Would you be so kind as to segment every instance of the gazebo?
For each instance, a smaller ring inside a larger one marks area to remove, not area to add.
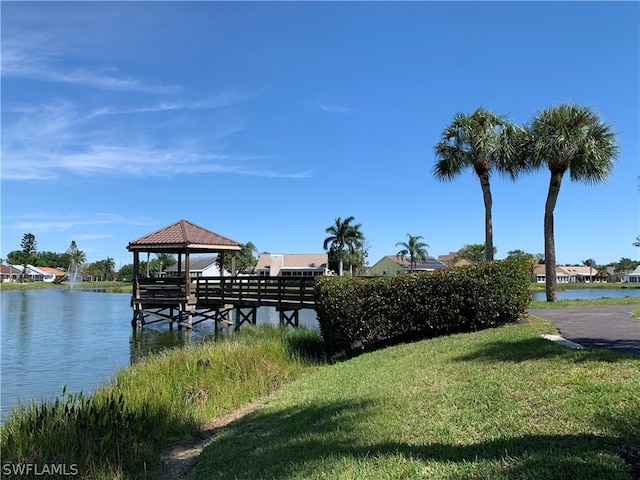
[[[126,248],[133,253],[133,282],[132,305],[135,313],[131,324],[135,326],[138,321],[143,325],[146,315],[153,315],[161,320],[176,321],[180,327],[183,323],[183,317],[187,315],[187,326],[191,326],[191,318],[196,302],[191,293],[190,262],[190,254],[215,253],[222,254],[228,252],[232,254],[230,270],[232,275],[236,275],[235,258],[236,252],[240,251],[243,244],[206,229],[187,220],[183,219],[130,242]],[[178,272],[184,271],[184,277],[172,278],[151,278],[140,273],[140,253],[163,253],[177,255],[178,265]],[[221,254],[220,271],[224,271],[223,257]]]

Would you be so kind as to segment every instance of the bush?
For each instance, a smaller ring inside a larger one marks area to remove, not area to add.
[[[374,348],[378,345],[401,340],[412,340],[460,332],[467,332],[502,325],[516,321],[524,312],[530,300],[529,285],[530,264],[524,260],[509,259],[432,272],[415,273],[382,278],[319,277],[315,285],[316,309],[321,331],[330,354],[357,349]]]

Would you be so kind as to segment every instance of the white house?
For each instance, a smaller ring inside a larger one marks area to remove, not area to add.
[[[39,281],[52,282],[56,279],[56,274],[51,272],[46,272],[32,265],[28,264],[26,271],[26,278],[30,279],[33,281]],[[22,276],[24,268],[24,265],[9,265],[13,268],[19,271],[19,275]]]
[[[189,263],[190,278],[213,276],[211,277],[220,276],[220,271],[216,263],[217,256],[211,256],[209,257],[191,257]],[[163,273],[168,277],[184,277],[185,273],[183,264],[180,272],[178,272],[178,266],[177,264],[165,269]],[[224,276],[230,276],[229,272],[225,270]]]
[[[640,283],[640,264],[634,271],[628,274],[624,274],[623,281],[627,283]]]
[[[597,269],[592,267],[586,266],[561,266],[557,268],[560,268],[570,275],[570,282],[590,283],[594,282],[597,275]]]
[[[328,274],[328,256],[326,253],[322,254],[279,254],[261,253],[256,266],[255,271],[259,276],[311,276],[324,275]]]
[[[556,266],[556,279],[557,283],[568,283],[576,281],[575,276],[572,276],[569,272],[565,271],[565,267],[560,266]],[[545,265],[537,265],[534,269],[533,274],[537,283],[546,283],[546,276]]]

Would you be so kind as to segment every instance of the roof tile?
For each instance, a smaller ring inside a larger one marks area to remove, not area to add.
[[[189,221],[183,219],[175,223],[155,231],[144,236],[129,242],[128,250],[134,249],[139,250],[144,247],[175,246],[175,247],[188,248],[194,246],[206,246],[227,247],[231,250],[236,250],[243,245],[234,240],[228,238],[206,229]]]

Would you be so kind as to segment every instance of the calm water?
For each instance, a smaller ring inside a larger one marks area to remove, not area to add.
[[[149,352],[215,337],[213,322],[206,321],[194,327],[193,331],[175,329],[171,331],[164,322],[147,326],[135,334],[130,324],[132,313],[129,294],[121,294],[50,288],[52,289],[0,291],[1,346],[0,355],[0,411],[3,416],[21,401],[27,402],[31,399],[50,399],[60,395],[63,385],[67,386],[67,392],[91,392],[98,386],[106,383],[114,373]],[[265,308],[258,311],[258,323],[278,324],[279,317],[273,308]],[[300,324],[312,328],[318,326],[313,310],[302,310]]]
[[[640,297],[640,289],[632,288],[626,289],[582,289],[557,291],[557,300],[575,300],[579,299],[586,300],[590,300],[602,298],[613,298],[636,297]],[[534,301],[546,301],[546,296],[545,292],[537,292],[532,295]]]

